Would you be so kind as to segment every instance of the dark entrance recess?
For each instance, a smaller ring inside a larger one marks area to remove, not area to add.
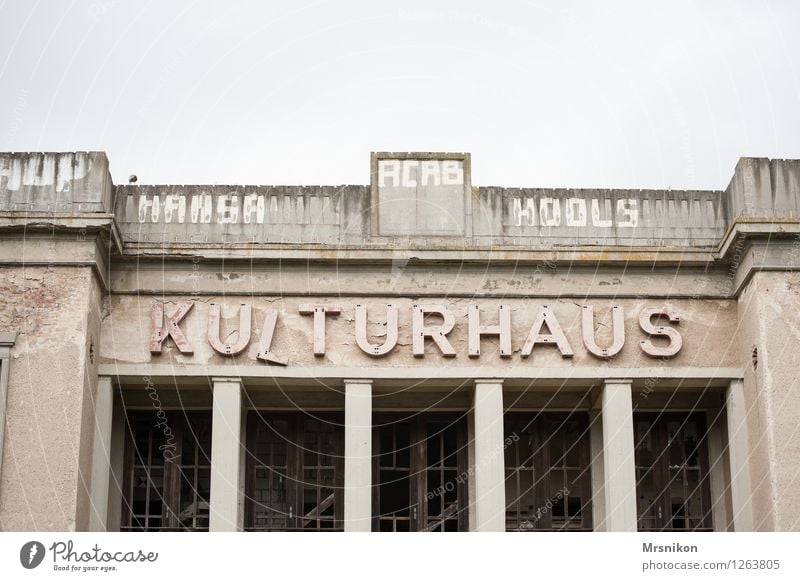
[[[711,510],[709,473],[705,416],[701,413],[686,413],[667,412],[663,413],[635,413],[634,418],[638,529],[642,531],[713,531]]]
[[[251,411],[248,415],[247,435],[245,531],[343,531],[343,456],[344,444],[343,413],[280,413]]]
[[[468,486],[466,420],[463,414],[426,413],[409,416],[402,414],[376,414],[373,421],[373,531],[403,531],[447,532],[467,531],[469,525],[467,503]]]

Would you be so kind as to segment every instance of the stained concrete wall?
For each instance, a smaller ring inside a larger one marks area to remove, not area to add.
[[[470,228],[461,227],[470,234],[449,237],[423,234],[399,236],[378,235],[372,232],[369,219],[373,208],[370,188],[366,186],[269,187],[265,186],[117,186],[116,216],[126,242],[158,245],[220,243],[247,243],[409,245],[436,247],[506,245],[516,247],[548,248],[555,245],[712,247],[718,243],[726,229],[726,209],[722,192],[714,191],[518,189],[485,187],[475,189]],[[408,200],[406,212],[413,217],[425,212],[447,214],[451,222],[460,216],[451,216],[446,209],[429,206],[414,208],[414,200]],[[436,215],[428,217],[428,223],[437,221]]]
[[[678,247],[711,248],[718,244],[733,221],[744,218],[796,219],[800,214],[800,161],[741,158],[726,191],[541,189],[474,187],[471,214],[465,217],[471,222],[463,237],[379,236],[371,230],[372,197],[370,186],[113,186],[106,156],[101,152],[62,153],[0,153],[0,212],[8,212],[10,217],[20,217],[19,213],[79,214],[113,212],[124,240],[133,245],[184,245],[260,243],[395,246],[399,244],[433,247],[505,246],[535,248],[562,246]]]
[[[471,211],[464,219],[470,221],[469,227],[462,225],[459,236],[385,236],[372,231],[370,214],[377,209],[369,186],[121,186],[117,187],[116,216],[126,242],[148,245],[199,244],[209,243],[358,244],[381,246],[411,245],[424,247],[501,246],[535,248],[562,246],[679,247],[712,248],[720,243],[729,225],[736,219],[759,217],[796,218],[800,213],[800,161],[742,158],[736,167],[733,178],[725,191],[553,189],[474,187]],[[407,213],[418,218],[420,213],[444,213],[453,218],[446,207],[416,206],[413,199],[407,200]],[[430,215],[424,223],[435,223],[438,217]]]
[[[367,235],[369,215],[369,189],[364,186],[274,186],[174,186],[117,186],[115,213],[124,241],[130,243],[170,245],[176,244],[237,243],[336,244],[348,242],[362,243]]]
[[[800,477],[800,430],[797,425],[800,412],[797,393],[800,383],[798,371],[800,347],[800,272],[759,272],[754,274],[739,298],[739,307],[741,346],[740,359],[744,369],[745,396],[747,409],[754,524],[757,530],[795,531],[800,529],[800,495],[797,491]],[[753,349],[758,349],[755,362]]]
[[[19,330],[19,335],[11,357],[6,432],[0,486],[0,530],[74,531],[87,529],[88,524],[88,488],[94,420],[91,408],[97,375],[97,358],[89,352],[98,350],[101,292],[91,269],[87,267],[0,267],[0,328]]]
[[[113,185],[108,169],[108,160],[103,152],[69,152],[65,153],[0,153],[0,212],[38,212],[76,214],[88,212],[109,212],[112,207]]]
[[[476,234],[486,243],[542,247],[558,245],[621,246],[681,246],[704,247],[714,246],[724,233],[726,224],[725,213],[725,200],[720,191],[700,191],[565,189],[546,190],[540,189],[480,188],[477,219],[483,221],[489,219],[500,220],[490,231],[476,229]]]
[[[788,218],[798,218],[800,214],[800,160],[789,160],[758,158],[742,158],[737,165],[732,179],[725,193],[728,203],[728,220],[763,217],[771,219]]]

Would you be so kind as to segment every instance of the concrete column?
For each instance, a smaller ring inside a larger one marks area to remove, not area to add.
[[[475,443],[475,431],[474,408],[471,408],[467,418],[468,458],[468,463],[472,476],[468,478],[467,484],[468,492],[468,525],[469,531],[477,531],[476,501],[476,490],[474,473],[476,456]]]
[[[707,436],[709,464],[709,471],[712,519],[714,532],[722,532],[728,530],[728,521],[726,495],[727,490],[724,451],[724,443],[721,413],[715,410],[706,412],[706,418],[708,429]]]
[[[17,333],[0,333],[0,476],[2,473],[2,468],[5,430],[6,426],[6,411],[7,407],[9,372],[10,350],[16,341]]]
[[[246,507],[245,483],[246,479],[247,453],[247,449],[245,444],[247,431],[247,401],[244,401],[240,425],[241,443],[239,450],[239,474],[240,492],[238,498],[238,511],[237,530],[244,530],[244,519]]]
[[[503,384],[502,380],[476,380],[474,392],[473,407],[475,461],[473,474],[475,497],[474,501],[475,515],[474,526],[476,531],[504,531],[506,503],[505,498],[504,457]]]
[[[592,497],[592,518],[594,531],[600,532],[605,530],[605,488],[603,442],[603,425],[600,411],[591,411],[590,416],[590,450]]]
[[[121,524],[122,493],[124,478],[124,457],[125,435],[127,427],[125,413],[121,405],[115,403],[113,413],[111,432],[111,455],[110,476],[106,530],[110,532],[119,531]]]
[[[344,480],[345,484],[344,497],[344,529],[348,532],[367,532],[371,530],[372,508],[372,380],[345,380],[345,451]]]
[[[107,531],[109,488],[111,465],[112,420],[113,416],[113,389],[111,377],[101,375],[98,379],[96,397],[94,403],[94,413],[95,423],[91,478],[91,503],[89,519],[89,531]]]
[[[732,516],[734,530],[738,532],[748,532],[754,530],[754,526],[752,506],[752,493],[748,459],[749,453],[747,427],[747,412],[744,393],[744,384],[742,380],[732,380],[729,385],[726,396],[726,407],[728,427],[728,440],[731,477]]]
[[[610,379],[605,381],[601,401],[601,409],[603,437],[603,459],[605,480],[604,495],[606,517],[605,524],[605,531],[637,531],[636,482],[635,475],[631,380]]]
[[[239,510],[240,504],[239,499],[242,492],[240,477],[240,470],[242,438],[242,387],[241,380],[237,378],[213,378],[213,399],[210,507],[210,532],[238,531],[240,519]]]

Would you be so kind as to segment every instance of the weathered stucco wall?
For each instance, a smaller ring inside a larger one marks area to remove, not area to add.
[[[88,522],[88,495],[84,482],[88,483],[92,442],[93,416],[86,403],[93,398],[92,391],[96,378],[96,357],[92,363],[89,358],[90,345],[97,350],[100,290],[89,267],[1,267],[0,272],[0,328],[19,330],[19,335],[11,358],[6,433],[0,489],[0,530],[66,531],[86,529]]]
[[[797,530],[800,525],[800,496],[797,492],[800,481],[800,404],[797,395],[800,379],[798,372],[800,348],[800,272],[762,272],[755,274],[739,298],[741,349],[741,358],[745,365],[745,388],[750,446],[751,476],[753,490],[754,522],[758,530]],[[753,366],[753,349],[757,349],[757,365]]]
[[[600,268],[548,261],[533,263],[474,264],[458,262],[432,266],[427,261],[406,257],[363,264],[340,262],[292,262],[273,263],[209,260],[202,256],[194,256],[191,260],[162,262],[144,261],[118,262],[112,266],[111,281],[113,292],[142,296],[148,295],[259,296],[269,295],[326,297],[330,299],[355,296],[386,297],[400,296],[433,301],[444,296],[463,298],[602,298],[642,298],[647,297],[732,299],[732,282],[727,268],[661,267],[609,264]]]

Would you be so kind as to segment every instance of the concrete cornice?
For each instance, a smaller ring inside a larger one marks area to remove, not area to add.
[[[796,237],[800,236],[800,219],[794,218],[771,219],[759,218],[737,218],[729,226],[715,253],[715,257],[721,260],[730,260],[731,252],[747,238],[772,238],[776,239]]]
[[[0,265],[11,266],[42,266],[59,267],[82,266],[91,267],[102,287],[108,291],[110,264],[114,256],[121,256],[122,240],[113,214],[92,214],[70,215],[37,213],[24,217],[12,212],[0,212],[0,241],[3,245],[0,249]]]
[[[375,384],[394,381],[410,381],[434,383],[459,381],[463,383],[466,376],[472,378],[466,383],[472,386],[473,380],[500,381],[506,382],[551,381],[563,386],[571,381],[587,387],[594,383],[600,385],[605,380],[623,377],[632,382],[656,379],[681,383],[724,384],[730,380],[743,378],[742,368],[662,367],[644,367],[640,368],[582,367],[549,368],[541,367],[513,367],[503,371],[496,366],[468,367],[450,367],[434,366],[373,368],[369,367],[289,367],[249,365],[236,365],[236,377],[247,383],[258,384],[266,380],[330,383],[341,386],[345,380],[361,382],[371,379]],[[97,373],[118,378],[121,382],[132,381],[134,385],[139,385],[143,377],[170,382],[177,376],[205,381],[218,378],[230,378],[232,366],[221,365],[176,365],[157,363],[106,363],[100,365]]]
[[[61,213],[29,212],[6,212],[0,211],[0,235],[19,233],[34,235],[40,232],[46,232],[53,237],[73,237],[77,235],[85,235],[90,233],[107,232],[113,251],[118,254],[122,253],[123,245],[122,240],[114,214],[106,213],[89,213],[76,215]]]
[[[333,247],[314,245],[281,244],[189,245],[151,245],[128,242],[123,256],[138,259],[159,259],[190,260],[195,259],[249,262],[255,260],[310,263],[327,262],[357,264],[394,263],[404,261],[492,264],[506,263],[510,265],[537,264],[548,262],[586,266],[602,264],[677,265],[706,265],[714,262],[714,248],[703,249],[668,247],[605,247],[599,246],[544,249],[530,249],[502,246],[462,248],[457,249],[377,247],[366,245],[341,245]]]

